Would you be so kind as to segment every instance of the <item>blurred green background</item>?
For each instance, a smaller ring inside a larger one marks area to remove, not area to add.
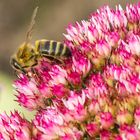
[[[96,9],[104,5],[109,5],[114,8],[114,6],[120,4],[123,8],[128,3],[135,3],[139,1],[137,0],[97,0],[41,0],[0,0],[0,113],[6,111],[8,114],[10,110],[17,109],[25,115],[29,119],[33,117],[34,113],[26,110],[19,106],[17,102],[14,101],[15,97],[14,96],[15,92],[13,86],[12,88],[12,83],[15,78],[15,74],[10,65],[9,62],[10,57],[20,44],[24,41],[27,28],[30,22],[31,16],[33,11],[36,6],[39,6],[39,10],[37,14],[35,26],[32,39],[33,44],[35,40],[45,38],[43,39],[63,40],[63,35],[66,31],[66,27],[67,27],[69,23],[73,23],[80,20],[87,19],[90,13],[96,11]]]

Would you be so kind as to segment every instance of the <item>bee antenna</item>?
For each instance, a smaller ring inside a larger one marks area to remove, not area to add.
[[[32,37],[32,33],[35,22],[35,20],[38,10],[38,5],[34,10],[32,16],[30,24],[27,31],[25,41],[25,45],[29,43]]]

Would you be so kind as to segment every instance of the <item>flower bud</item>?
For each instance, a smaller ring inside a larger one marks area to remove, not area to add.
[[[133,121],[133,114],[127,111],[128,110],[122,110],[124,111],[120,111],[118,112],[116,117],[117,121],[117,122],[119,125],[124,124],[131,124]]]
[[[114,123],[114,119],[111,113],[109,112],[101,112],[100,116],[100,120],[101,126],[103,129],[107,129],[111,128],[111,125],[112,127]]]
[[[94,137],[99,134],[99,125],[96,123],[92,122],[86,125],[86,130],[88,134],[92,137]]]

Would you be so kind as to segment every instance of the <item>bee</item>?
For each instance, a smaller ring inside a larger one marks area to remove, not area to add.
[[[16,53],[11,57],[10,62],[12,67],[17,71],[19,71],[26,74],[28,73],[28,69],[30,69],[37,65],[40,59],[41,58],[45,58],[51,61],[57,61],[57,60],[61,62],[65,59],[71,56],[71,52],[69,48],[64,44],[56,41],[43,39],[35,41],[35,45],[34,46],[30,43],[29,43],[31,39],[32,29],[33,31],[33,26],[35,23],[35,18],[37,13],[38,7],[36,7],[33,13],[30,25],[26,35],[26,38],[24,43],[20,45]]]

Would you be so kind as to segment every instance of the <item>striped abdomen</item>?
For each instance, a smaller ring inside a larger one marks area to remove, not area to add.
[[[71,56],[71,52],[69,48],[64,44],[63,43],[51,40],[38,40],[40,41],[36,41],[36,51],[41,55],[47,57],[57,57],[55,58],[60,57],[69,57]]]

